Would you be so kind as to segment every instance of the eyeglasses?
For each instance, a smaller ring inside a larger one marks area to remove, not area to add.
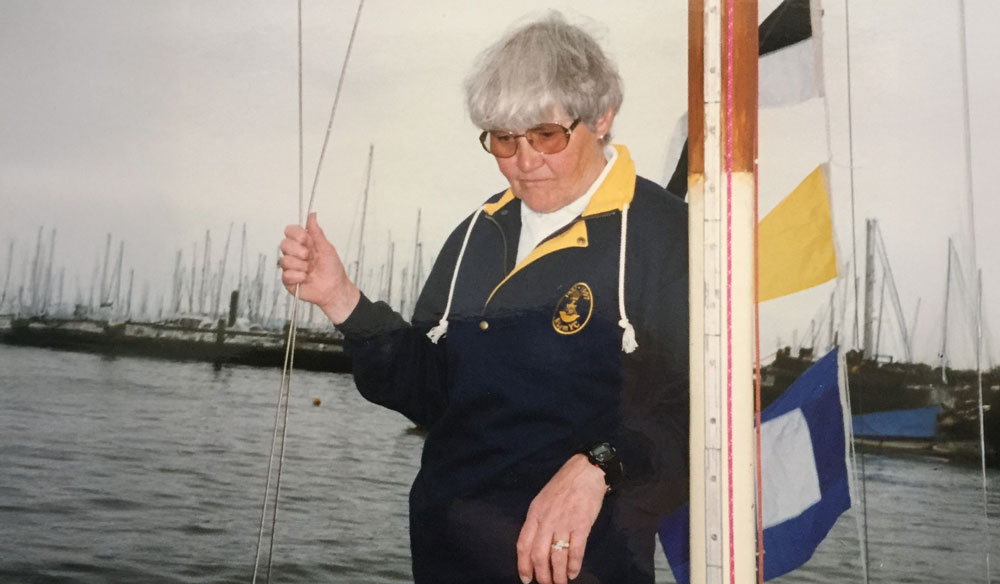
[[[517,152],[519,143],[518,138],[524,137],[533,150],[543,154],[554,154],[562,151],[567,147],[571,134],[581,120],[577,117],[568,128],[556,123],[544,123],[527,130],[522,135],[499,130],[487,130],[482,132],[479,139],[484,149],[498,158],[508,158],[514,156]]]

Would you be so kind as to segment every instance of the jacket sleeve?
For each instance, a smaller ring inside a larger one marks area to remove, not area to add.
[[[442,316],[462,234],[469,223],[467,218],[449,237],[437,258],[416,305],[412,325],[383,301],[373,302],[363,295],[354,311],[338,328],[345,336],[344,351],[351,358],[354,378],[359,391],[367,400],[399,412],[417,424],[431,427],[446,407],[448,399],[447,335],[434,344],[428,339],[427,332]]]
[[[636,246],[635,256],[630,249],[628,266],[643,266],[628,288],[629,319],[635,324],[639,349],[624,357],[622,410],[619,435],[615,437],[626,475],[622,493],[648,512],[663,516],[688,499],[689,368],[688,281],[688,252],[686,206],[680,201],[667,201],[667,213],[649,213],[646,217],[656,217],[660,223],[651,227],[668,236],[649,239],[659,242],[659,246],[648,245]]]

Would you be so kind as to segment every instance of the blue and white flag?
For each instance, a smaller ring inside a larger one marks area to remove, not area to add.
[[[772,579],[792,571],[808,561],[841,514],[851,506],[847,460],[847,429],[838,381],[838,350],[834,349],[804,372],[778,399],[762,412],[761,439],[763,536],[764,542],[764,579]],[[690,581],[689,508],[685,505],[661,521],[660,539],[678,584],[686,584]]]

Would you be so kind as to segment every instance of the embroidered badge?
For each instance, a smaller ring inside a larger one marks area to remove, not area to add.
[[[586,283],[581,282],[573,285],[568,292],[564,294],[557,304],[552,319],[553,328],[560,334],[569,335],[579,332],[588,322],[591,316],[593,308],[593,300],[592,291]]]

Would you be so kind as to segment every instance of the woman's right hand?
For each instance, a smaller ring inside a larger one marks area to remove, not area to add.
[[[319,307],[334,324],[340,324],[352,313],[360,298],[360,291],[348,277],[343,263],[334,247],[327,239],[317,222],[315,213],[309,213],[305,229],[297,225],[289,225],[285,230],[285,236],[280,245],[282,257],[279,263],[282,270],[282,282],[292,295],[298,285],[300,298]]]

